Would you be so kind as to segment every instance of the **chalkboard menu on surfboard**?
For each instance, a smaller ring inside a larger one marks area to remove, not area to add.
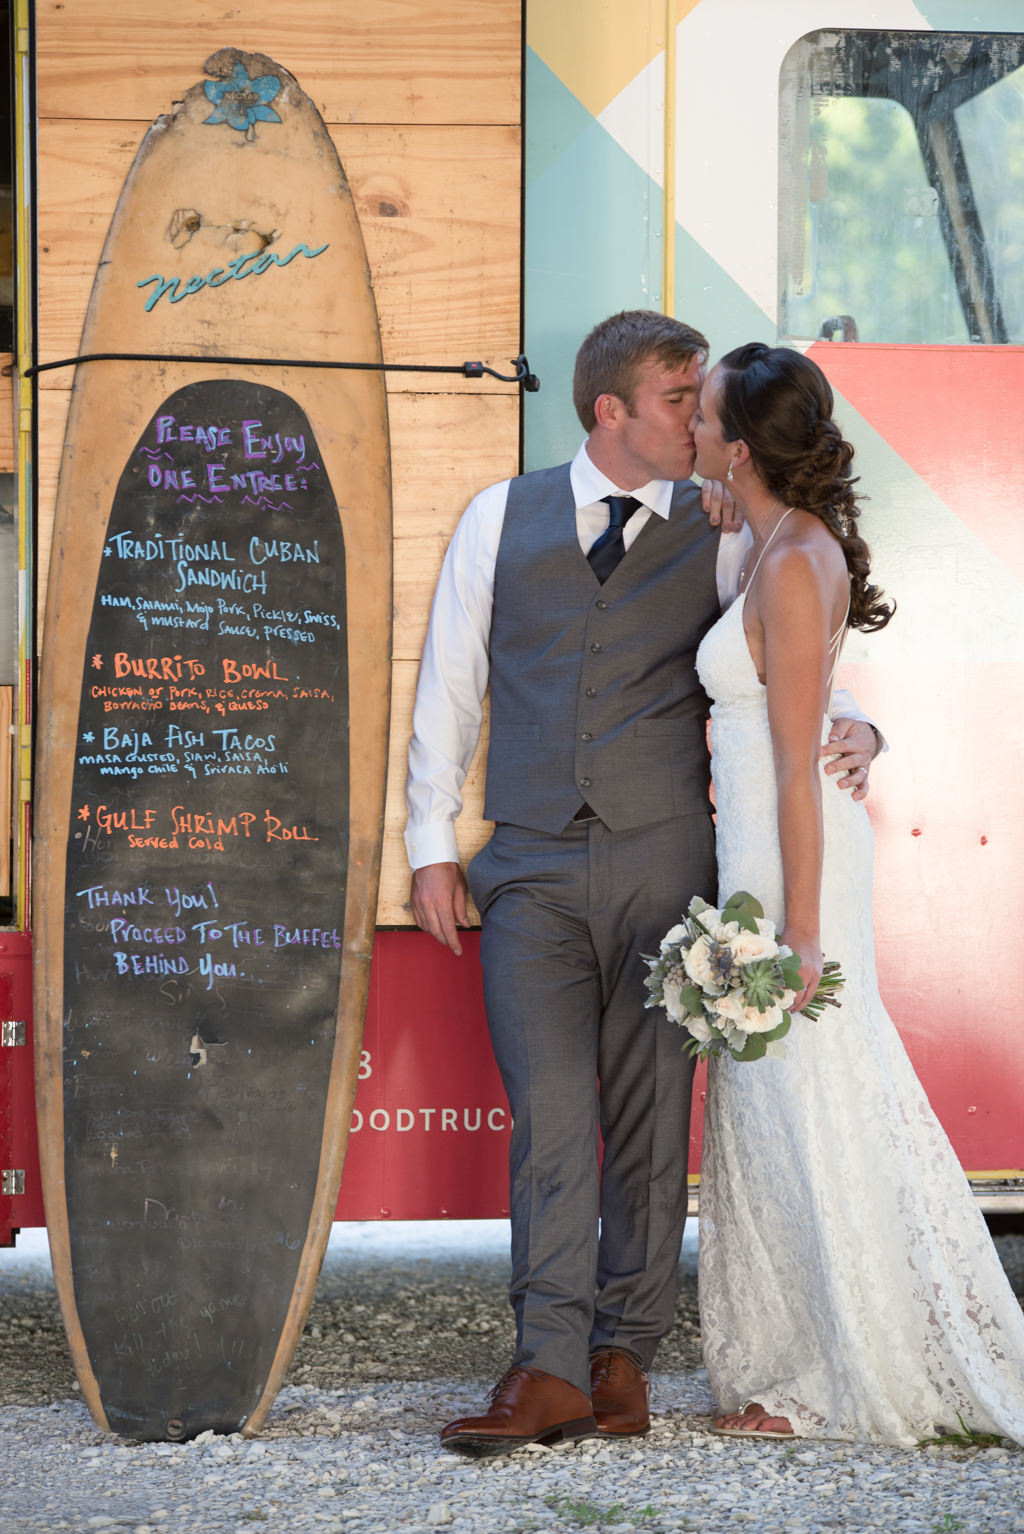
[[[388,429],[377,319],[357,215],[332,143],[313,105],[285,69],[264,56],[223,48],[144,140],[121,195],[97,274],[82,340],[82,354],[121,351],[126,331],[146,356],[78,365],[62,461],[47,603],[40,711],[36,851],[36,1052],[42,1171],[55,1278],[82,1393],[98,1423],[137,1439],[189,1438],[205,1430],[257,1432],[286,1370],[312,1297],[334,1209],[358,1070],[373,931],[385,788],[391,615],[391,545]],[[276,364],[279,358],[368,363],[365,372]]]
[[[263,1200],[277,1198],[281,1244],[249,1255],[264,1277],[254,1294],[291,1289],[309,1215],[320,1145],[305,1128],[323,1115],[334,1029],[344,924],[348,778],[344,551],[336,506],[307,419],[286,396],[264,387],[227,380],[190,384],[168,399],[147,427],[117,487],[96,591],[82,683],[68,859],[64,994],[74,1052],[67,1056],[64,1126],[79,1148],[66,1171],[81,1263],[106,1261],[110,1223],[148,1230],[145,1261],[167,1275],[182,1240],[198,1252],[219,1249],[226,1232],[252,1223],[255,1211],[236,1196],[241,1180]],[[119,1320],[124,1296],[115,1286],[91,1285],[78,1303],[84,1332],[118,1338],[99,1368],[132,1369],[137,1351],[159,1383],[161,1357],[204,1344],[177,1330],[173,1308]],[[252,1290],[238,1316],[244,1286],[225,1293],[215,1287],[193,1298],[218,1313],[218,1348],[228,1351],[234,1384],[248,1372],[262,1384]],[[152,1196],[147,1161],[173,1162],[188,1157],[188,1181],[175,1208]],[[169,1108],[160,1061],[190,1081],[190,1098]],[[289,1187],[280,1185],[273,1168],[305,1147],[308,1166]],[[89,1162],[114,1155],[118,1169],[116,1203],[109,1180],[94,1178]],[[194,1154],[213,1124],[208,1157]]]

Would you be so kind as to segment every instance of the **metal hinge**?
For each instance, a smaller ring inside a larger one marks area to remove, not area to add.
[[[5,1047],[25,1046],[27,1040],[27,1025],[25,1021],[3,1020],[0,1024],[0,1046]]]
[[[25,1189],[26,1175],[24,1169],[4,1169],[0,1175],[0,1193],[6,1197],[10,1197],[24,1195]]]

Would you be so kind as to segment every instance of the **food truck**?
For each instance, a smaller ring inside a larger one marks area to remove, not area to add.
[[[391,697],[383,840],[365,1028],[337,1218],[438,1219],[505,1215],[508,1111],[485,1031],[475,931],[458,959],[413,926],[403,843],[405,759],[419,656],[440,561],[461,511],[481,487],[522,470],[569,460],[581,439],[569,388],[575,347],[594,322],[619,309],[655,308],[697,325],[718,355],[749,339],[801,348],[827,372],[866,496],[862,522],[880,585],[898,601],[897,619],[880,635],[849,635],[839,678],[884,730],[889,749],[873,770],[869,807],[876,834],[876,934],[881,991],[984,1210],[998,1216],[1024,1211],[1024,1035],[1016,1020],[1024,923],[1024,236],[1024,0],[996,5],[950,0],[630,0],[304,0],[225,11],[206,0],[181,0],[170,10],[134,0],[12,0],[4,7],[11,87],[0,306],[0,604],[0,1244],[45,1221],[37,1142],[32,1003],[33,940],[51,831],[33,815],[38,792],[37,675],[60,663],[46,602],[60,477],[72,473],[71,395],[108,377],[109,411],[118,411],[118,362],[83,364],[82,337],[109,227],[145,135],[225,48],[274,59],[316,105],[344,171],[362,232],[384,367],[393,521],[393,596],[380,685]],[[222,282],[284,282],[250,229],[232,229],[229,261],[165,298],[152,287],[124,317],[120,349],[158,370],[168,365],[147,341],[145,300],[182,301],[200,356]],[[486,728],[465,786],[458,841],[465,859],[481,847]],[[141,747],[119,715],[110,751],[128,773]],[[286,324],[258,353],[269,368],[295,358]],[[93,925],[97,963],[111,963],[109,924],[100,911]],[[692,1123],[692,1201],[699,1197],[701,1112]],[[268,121],[250,104],[238,138]],[[270,638],[251,664],[273,664]],[[63,572],[63,615],[76,590]]]

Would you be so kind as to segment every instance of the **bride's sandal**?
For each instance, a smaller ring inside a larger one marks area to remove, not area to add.
[[[758,1403],[751,1403],[740,1412],[717,1418],[708,1430],[716,1435],[741,1438],[792,1439],[796,1437],[787,1418],[769,1416]],[[754,1425],[754,1424],[785,1424],[785,1428]]]

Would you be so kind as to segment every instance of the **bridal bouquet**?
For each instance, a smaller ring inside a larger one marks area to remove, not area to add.
[[[664,1007],[669,1017],[692,1035],[685,1048],[700,1058],[729,1051],[737,1061],[752,1061],[770,1054],[784,1054],[784,1047],[773,1048],[791,1028],[790,1006],[800,990],[800,956],[777,942],[774,924],[765,918],[762,905],[743,890],[731,896],[720,910],[695,896],[684,919],[666,934],[657,956],[644,956],[650,972],[643,983],[649,992],[646,1008]],[[803,1014],[818,1019],[826,1006],[839,1006],[835,993],[845,983],[837,962],[826,962],[815,996],[802,1008]]]

